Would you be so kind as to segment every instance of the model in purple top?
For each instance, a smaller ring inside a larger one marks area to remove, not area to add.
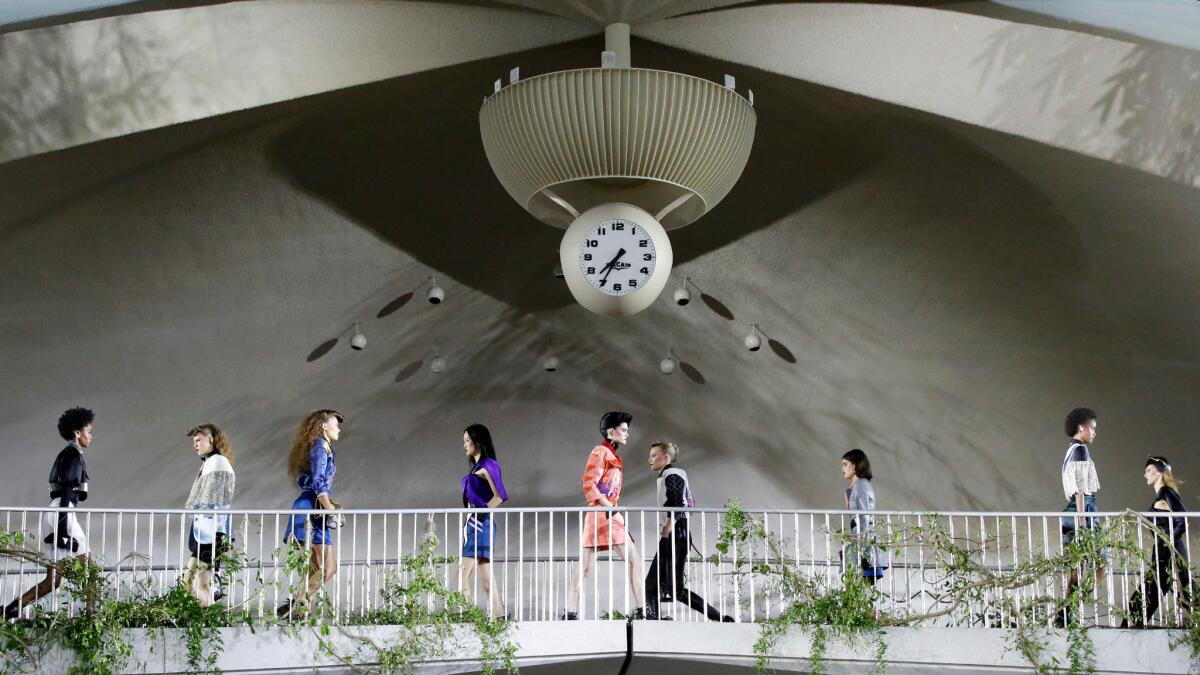
[[[495,509],[509,498],[502,482],[500,467],[489,430],[483,424],[471,424],[463,433],[463,447],[470,470],[461,480],[463,506],[472,509]],[[472,572],[477,568],[481,590],[490,598],[490,610],[493,617],[505,616],[503,600],[499,594],[492,592],[490,565],[492,537],[494,527],[489,513],[485,511],[481,514],[471,513],[465,520],[462,536],[463,542],[458,578],[458,587],[461,592],[475,597],[475,589],[469,587]]]

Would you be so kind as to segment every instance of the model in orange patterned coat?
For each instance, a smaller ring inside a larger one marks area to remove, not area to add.
[[[628,581],[636,603],[633,618],[644,618],[644,590],[641,580],[641,560],[634,541],[627,535],[623,514],[617,513],[588,512],[585,517],[581,543],[580,564],[572,572],[567,598],[566,619],[577,619],[580,588],[584,579],[590,577],[594,569],[597,551],[614,551],[626,564]],[[628,441],[632,414],[625,412],[613,411],[602,416],[599,427],[604,440],[591,450],[582,478],[582,491],[589,506],[618,507],[622,484],[622,462],[618,449]]]

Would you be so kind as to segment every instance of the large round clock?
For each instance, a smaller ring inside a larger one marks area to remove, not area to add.
[[[646,308],[655,300],[667,283],[673,263],[673,253],[665,230],[655,218],[645,211],[629,204],[609,203],[594,207],[583,213],[569,226],[560,245],[560,261],[570,292],[583,307],[599,314],[614,316],[629,316]]]

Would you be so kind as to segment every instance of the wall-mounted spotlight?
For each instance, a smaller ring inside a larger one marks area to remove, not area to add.
[[[659,362],[659,369],[663,374],[668,375],[674,372],[677,366],[677,360],[674,355],[672,350],[668,347],[665,358]]]
[[[560,363],[558,358],[554,356],[548,356],[543,360],[542,365],[543,369],[548,372],[555,372],[559,367]]]
[[[752,323],[750,332],[744,337],[744,344],[747,349],[752,352],[758,351],[761,347],[761,341],[759,334],[758,324]]]
[[[434,356],[430,363],[430,369],[433,373],[438,374],[444,370],[446,366],[446,361],[434,350]]]
[[[689,304],[691,300],[691,294],[688,285],[690,278],[685,276],[683,283],[674,293],[674,302],[680,306],[685,306]]]
[[[359,325],[356,321],[354,325],[354,333],[350,339],[350,347],[355,350],[363,350],[367,344],[367,338],[359,329]]]
[[[436,280],[432,275],[428,280],[433,284],[427,294],[427,299],[430,304],[440,304],[445,299],[445,292],[443,288],[437,285]]]

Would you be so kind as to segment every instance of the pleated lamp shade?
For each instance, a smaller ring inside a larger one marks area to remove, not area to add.
[[[659,217],[664,228],[671,230],[693,222],[721,201],[737,182],[749,158],[757,117],[751,104],[735,91],[708,80],[673,72],[628,68],[594,68],[555,72],[521,80],[500,90],[485,101],[480,112],[481,135],[488,160],[507,193],[538,220],[565,229],[577,215],[600,203],[629,203]]]

